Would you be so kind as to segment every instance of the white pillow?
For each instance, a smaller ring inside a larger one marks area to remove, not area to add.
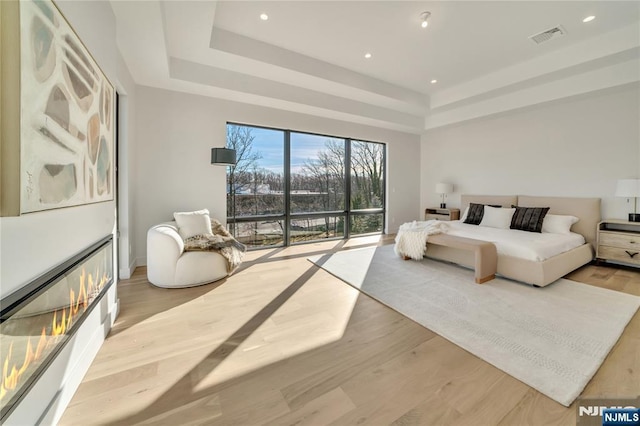
[[[189,212],[175,212],[174,215],[180,236],[184,239],[197,235],[204,234],[212,234],[212,228],[208,209]]]
[[[544,218],[541,232],[545,233],[566,234],[570,234],[570,230],[572,225],[578,222],[579,219],[577,217],[569,215],[561,215],[547,214]]]
[[[465,209],[463,214],[461,218],[460,219],[461,222],[464,222],[466,219],[469,211],[469,207],[468,205]]]
[[[496,228],[503,229],[509,229],[511,224],[512,217],[516,209],[514,208],[497,208],[485,205],[484,210],[482,221],[480,222],[479,226]]]

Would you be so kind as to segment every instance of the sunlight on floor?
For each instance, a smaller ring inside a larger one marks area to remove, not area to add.
[[[375,244],[381,242],[385,236],[380,234],[372,235],[353,238],[349,239],[346,243],[344,247],[352,248],[360,246],[365,245]]]
[[[266,378],[252,384],[253,406],[264,404],[269,410],[277,400],[282,413],[291,410],[281,393],[272,389],[273,381],[288,380],[287,373],[300,374],[290,369],[307,358],[330,357],[335,348],[348,345],[353,336],[353,327],[360,327],[371,320],[359,310],[361,293],[308,261],[308,257],[328,255],[343,250],[346,246],[349,250],[378,245],[385,237],[377,235],[347,240],[328,241],[305,245],[248,252],[241,269],[226,279],[206,286],[169,290],[154,288],[143,279],[140,284],[125,284],[121,294],[134,309],[124,309],[117,325],[101,351],[101,355],[86,376],[80,390],[81,397],[69,406],[66,412],[70,419],[89,405],[101,407],[93,410],[102,420],[125,424],[145,420],[180,423],[184,420],[185,410],[200,413],[197,418],[211,420],[220,415],[221,400],[219,394],[224,391],[225,401],[244,401],[246,392],[234,385],[256,374]],[[114,382],[118,389],[118,413],[111,411]]]
[[[194,387],[195,392],[200,391],[275,363],[284,362],[289,358],[324,346],[341,339],[349,323],[352,312],[360,293],[347,285],[337,287],[328,280],[334,280],[325,271],[317,270],[309,263],[309,268],[313,268],[314,273],[300,288],[234,349],[214,368],[207,372]],[[267,306],[277,295],[271,293],[269,299],[262,294],[264,299],[263,306]],[[260,263],[251,267],[254,271],[260,268]],[[247,320],[247,311],[240,316]],[[316,304],[310,304],[309,300],[314,300]]]
[[[345,256],[338,256],[328,257],[321,255],[310,257],[310,260],[317,264],[324,264],[329,261],[333,266],[349,271],[346,275],[347,281],[357,288],[361,288],[369,272],[370,265],[372,264],[376,251],[376,247],[367,247],[362,249],[343,252]]]

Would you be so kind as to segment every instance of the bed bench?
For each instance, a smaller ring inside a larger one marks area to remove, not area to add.
[[[480,284],[494,279],[497,269],[497,251],[495,245],[490,242],[462,237],[448,235],[446,234],[436,234],[428,237],[428,244],[448,247],[461,250],[470,251],[474,253],[474,258],[475,282]],[[406,261],[410,257],[404,257]]]
[[[438,234],[428,237],[428,244],[445,246],[457,249],[465,250],[474,252],[475,266],[474,264],[475,276],[475,282],[480,284],[494,279],[497,269],[497,250],[493,243],[484,241],[444,234]]]

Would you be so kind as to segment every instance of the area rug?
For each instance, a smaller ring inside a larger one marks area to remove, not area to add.
[[[309,260],[349,284],[562,404],[568,406],[575,400],[598,369],[620,336],[640,305],[639,297],[563,279],[543,288],[537,288],[501,278],[479,285],[474,283],[473,271],[461,267],[427,259],[420,261],[404,261],[394,254],[392,245],[349,250],[322,256],[315,256]]]

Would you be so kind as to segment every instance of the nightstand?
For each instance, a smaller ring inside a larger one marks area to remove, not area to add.
[[[425,211],[425,220],[437,220],[446,221],[459,220],[460,216],[460,210],[456,208],[444,209],[440,208],[426,208]]]
[[[598,225],[597,236],[598,245],[596,257],[598,261],[610,261],[622,263],[632,266],[640,267],[640,222],[631,222],[623,220],[611,219],[601,221]]]

